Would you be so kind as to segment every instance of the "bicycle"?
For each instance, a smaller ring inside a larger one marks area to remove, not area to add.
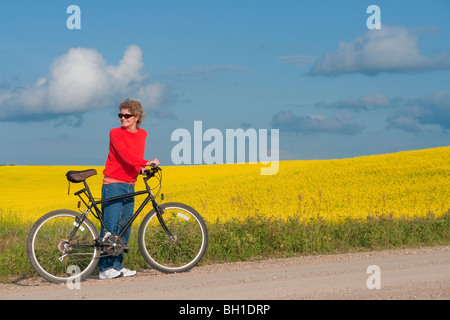
[[[30,230],[27,241],[27,254],[31,264],[38,274],[48,281],[55,283],[62,283],[85,278],[92,273],[96,266],[99,258],[108,255],[116,256],[130,249],[121,238],[150,201],[154,208],[144,217],[139,227],[138,238],[139,249],[146,262],[152,267],[159,271],[166,273],[186,272],[196,266],[206,253],[208,242],[208,231],[204,220],[196,210],[189,206],[181,203],[171,202],[158,205],[147,180],[156,177],[159,181],[158,185],[159,189],[156,195],[161,191],[162,177],[162,170],[159,166],[143,171],[144,190],[105,199],[95,200],[86,181],[90,177],[97,174],[95,169],[79,171],[67,171],[66,176],[69,182],[85,184],[83,188],[73,194],[79,197],[78,208],[80,212],[64,209],[50,212],[41,217]],[[141,195],[148,195],[143,202],[126,223],[121,233],[117,235],[112,234],[104,225],[102,212],[98,206],[103,203],[129,197],[135,197]],[[98,220],[106,235],[100,239],[97,229],[88,217],[89,212]],[[86,208],[83,212],[80,208],[82,202]]]

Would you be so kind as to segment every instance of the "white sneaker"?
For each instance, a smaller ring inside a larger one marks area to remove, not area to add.
[[[111,279],[119,277],[122,275],[122,272],[115,270],[117,269],[112,268],[105,271],[99,273],[99,279],[102,280],[107,279]]]
[[[120,273],[122,273],[122,276],[125,277],[129,277],[133,276],[137,274],[137,271],[133,270],[129,270],[129,269],[124,268],[120,270]]]

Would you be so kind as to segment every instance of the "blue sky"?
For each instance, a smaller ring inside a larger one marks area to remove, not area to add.
[[[279,129],[280,160],[344,158],[450,145],[450,4],[447,0],[415,1],[369,1],[357,0],[335,1],[202,1],[16,1],[4,0],[0,5],[0,164],[33,165],[104,165],[108,150],[108,133],[111,128],[119,126],[118,105],[127,98],[142,100],[148,116],[141,127],[148,132],[146,158],[159,158],[163,165],[172,165],[171,150],[177,143],[171,140],[171,133],[179,127],[193,132],[194,121],[202,120],[203,129],[216,128],[223,131],[236,128]],[[81,29],[67,29],[66,21],[71,15],[65,11],[72,3],[81,9]],[[378,5],[381,11],[381,29],[367,29],[366,21],[371,15],[365,11],[371,5]]]

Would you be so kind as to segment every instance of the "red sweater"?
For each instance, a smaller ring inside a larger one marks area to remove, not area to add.
[[[110,134],[110,139],[109,152],[105,167],[103,174],[109,177],[126,182],[135,182],[138,175],[139,175],[141,168],[146,166],[148,160],[144,160],[145,144],[147,133],[145,130],[139,128],[135,134],[122,127],[111,129]]]

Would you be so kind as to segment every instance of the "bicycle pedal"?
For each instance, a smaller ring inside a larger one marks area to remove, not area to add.
[[[124,249],[124,253],[128,253],[130,249],[129,246],[125,246]]]

